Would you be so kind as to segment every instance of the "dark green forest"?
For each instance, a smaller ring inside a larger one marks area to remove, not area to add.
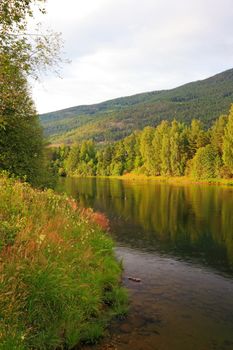
[[[182,122],[175,120],[172,121],[164,120],[156,127],[147,126],[141,131],[134,132],[120,141],[100,147],[99,145],[90,140],[75,144],[71,147],[66,145],[56,148],[50,148],[50,156],[53,172],[63,176],[67,175],[76,176],[120,176],[128,173],[143,174],[150,176],[182,176],[186,175],[196,179],[230,178],[233,173],[233,108],[232,106],[229,115],[221,115],[210,128],[205,129],[203,123],[199,120],[193,119],[189,126]]]
[[[176,121],[190,123],[192,119],[200,119],[205,128],[209,128],[219,115],[228,113],[233,97],[233,69],[231,69],[204,80],[190,83],[171,90],[167,90],[157,91],[139,94],[132,96],[115,99],[98,104],[74,107],[54,112],[41,115],[40,118],[45,134],[53,144],[59,144],[64,143],[69,144],[86,140],[91,139],[98,143],[106,143],[119,140],[129,135],[136,130],[140,130],[147,126],[156,126],[163,120],[172,121],[175,117]]]

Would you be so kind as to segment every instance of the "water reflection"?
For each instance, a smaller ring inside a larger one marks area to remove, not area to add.
[[[119,259],[123,259],[124,269],[123,282],[129,291],[130,301],[130,310],[126,319],[114,322],[110,328],[110,336],[94,348],[87,347],[86,350],[195,350],[233,350],[233,189],[198,185],[179,186],[160,184],[153,182],[125,182],[118,179],[63,179],[59,186],[59,191],[64,191],[76,198],[81,206],[90,207],[103,212],[111,219],[111,234],[115,236],[118,246],[116,253]],[[132,283],[127,276],[133,276],[141,278],[141,283]]]
[[[119,244],[121,244],[148,250],[155,250],[164,253],[172,253],[179,257],[187,259],[197,259],[203,263],[229,272],[233,272],[233,189],[214,186],[193,185],[179,186],[160,184],[153,182],[128,182],[119,180],[90,178],[88,179],[66,179],[58,185],[60,191],[64,190],[78,200],[82,206],[88,206],[106,213],[111,220],[112,232]]]

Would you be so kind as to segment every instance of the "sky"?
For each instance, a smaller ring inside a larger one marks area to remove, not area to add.
[[[64,63],[60,72],[61,78],[51,72],[41,77],[40,82],[32,82],[32,89],[33,98],[39,113],[48,112],[79,105],[96,103],[118,97],[131,95],[136,93],[173,88],[188,82],[203,79],[233,67],[233,0],[228,0],[56,0],[47,0],[47,14],[42,17],[37,14],[35,20],[43,22],[43,26],[62,33],[65,56],[71,63]]]

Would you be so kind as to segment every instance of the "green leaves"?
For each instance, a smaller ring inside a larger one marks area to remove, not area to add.
[[[217,150],[213,146],[209,144],[207,146],[199,148],[197,152],[192,160],[190,164],[190,172],[189,174],[193,177],[197,179],[211,179],[218,178],[220,174],[220,169],[222,165],[221,159],[219,154]]]
[[[225,129],[225,133],[223,139],[223,160],[225,165],[229,167],[230,170],[233,174],[233,107],[232,105],[228,119],[228,121]]]
[[[45,0],[1,0],[0,3],[0,112],[0,169],[6,170],[22,178],[26,176],[28,181],[37,186],[43,184],[49,180],[48,172],[45,168],[45,162],[42,129],[39,124],[38,118],[32,98],[27,80],[30,75],[37,79],[42,70],[60,61],[58,53],[61,49],[62,43],[60,40],[60,35],[52,32],[42,33],[40,27],[36,28],[35,33],[27,33],[27,20],[28,16],[33,17],[33,9],[35,4],[39,5],[40,10],[44,13],[43,5]]]

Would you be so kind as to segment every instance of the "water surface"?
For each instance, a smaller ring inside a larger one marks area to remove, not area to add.
[[[124,263],[123,283],[128,288],[130,296],[130,310],[127,318],[113,323],[110,329],[110,337],[94,349],[145,350],[233,350],[233,189],[215,186],[193,185],[177,186],[158,183],[154,181],[135,182],[110,179],[70,179],[66,178],[59,185],[59,191],[67,192],[79,201],[80,205],[105,213],[110,220],[111,226],[111,234],[117,242],[116,254]],[[127,280],[129,276],[141,278],[141,284]]]

